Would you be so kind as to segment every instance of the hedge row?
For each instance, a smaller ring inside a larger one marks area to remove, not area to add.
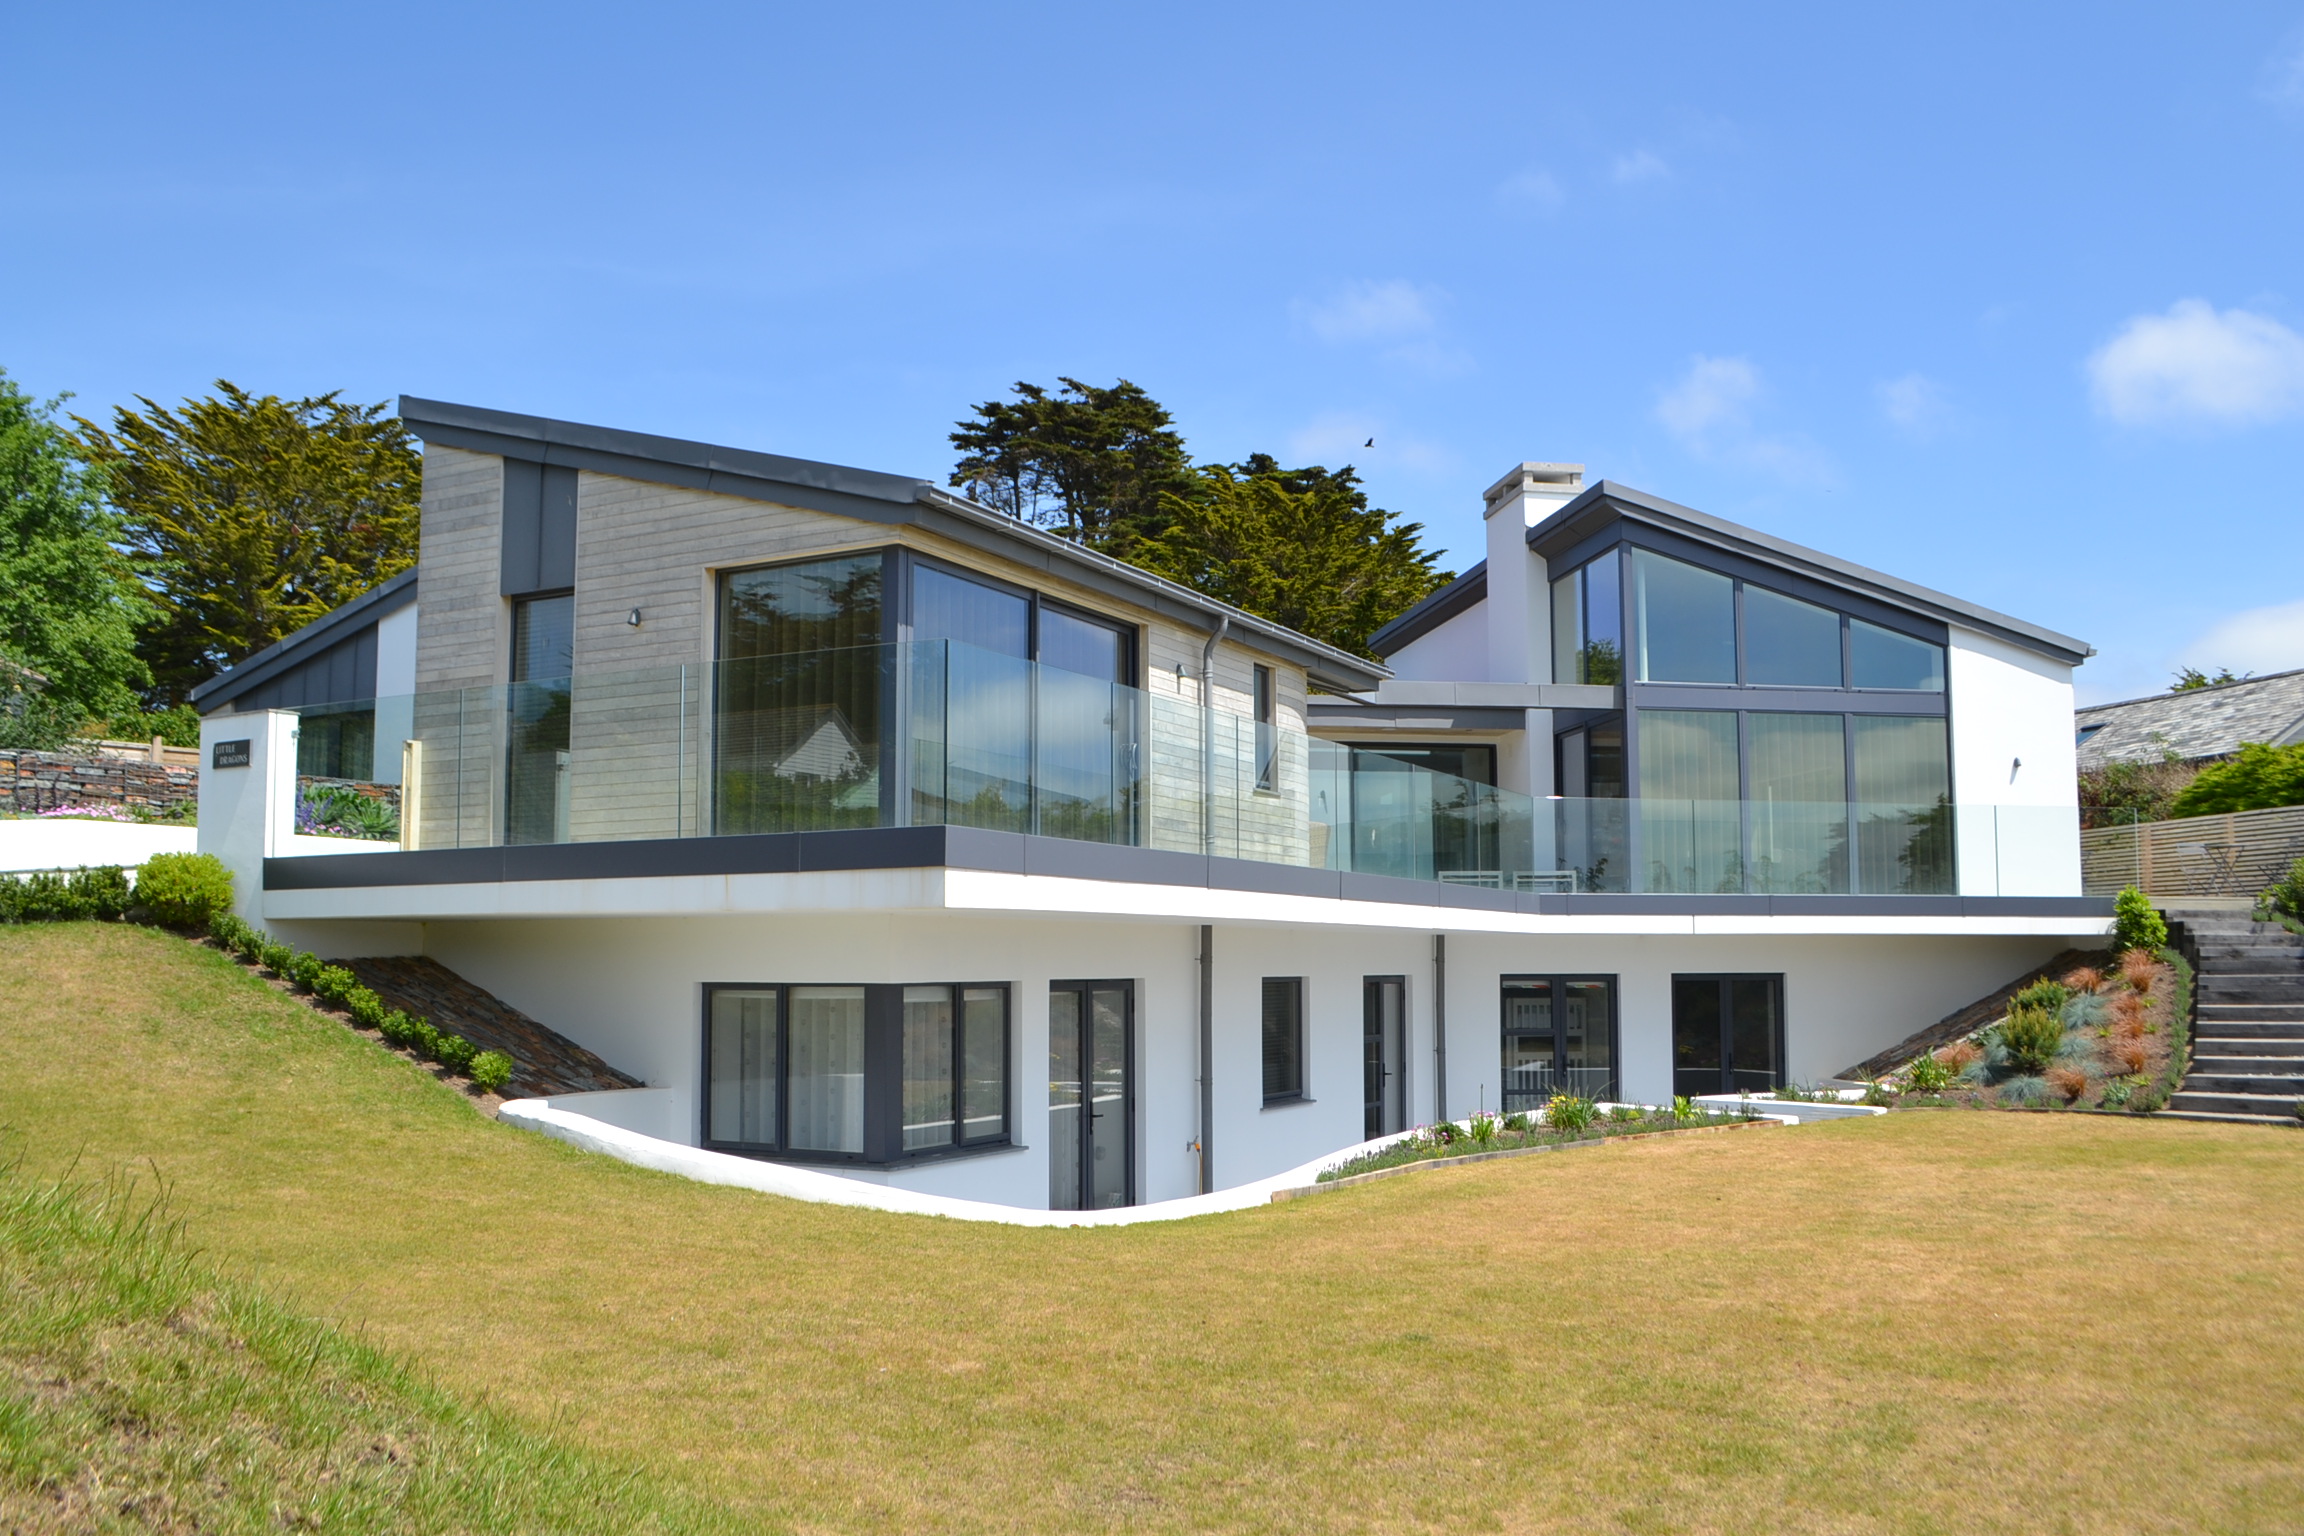
[[[350,970],[329,964],[311,954],[276,941],[234,915],[225,912],[210,919],[208,930],[226,949],[250,963],[261,965],[331,1006],[345,1009],[360,1026],[377,1030],[389,1042],[438,1063],[486,1091],[499,1091],[508,1081],[515,1065],[510,1055],[499,1051],[481,1051],[461,1035],[439,1031],[428,1019],[387,1007],[376,993],[360,984]]]

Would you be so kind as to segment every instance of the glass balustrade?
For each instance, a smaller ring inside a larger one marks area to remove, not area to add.
[[[949,641],[808,651],[707,665],[426,693],[353,705],[374,720],[371,778],[398,786],[411,847],[447,848],[948,824],[1522,892],[1677,894],[2076,894],[2080,888],[2077,817],[2070,807],[1595,799],[1537,799],[1198,705],[1185,678],[1174,692],[1150,691]],[[348,705],[303,709],[313,731],[329,731]],[[337,777],[360,778],[359,764],[330,760]]]

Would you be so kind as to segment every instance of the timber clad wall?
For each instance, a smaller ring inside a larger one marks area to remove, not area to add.
[[[579,477],[569,831],[578,840],[696,835],[707,830],[710,677],[718,571],[788,559],[898,544],[1139,626],[1144,687],[1152,695],[1145,835],[1151,846],[1197,852],[1202,846],[1199,660],[1206,633],[1074,586],[1058,578],[927,534],[791,507],[588,472]],[[417,735],[424,743],[423,846],[490,843],[502,837],[504,699],[493,689],[509,676],[509,605],[499,592],[503,483],[501,459],[447,448],[427,450],[418,681]],[[1306,685],[1301,668],[1229,642],[1216,651],[1216,844],[1218,852],[1303,864],[1309,857],[1303,743]],[[1260,662],[1276,670],[1278,721],[1287,739],[1278,794],[1253,791],[1252,668]]]

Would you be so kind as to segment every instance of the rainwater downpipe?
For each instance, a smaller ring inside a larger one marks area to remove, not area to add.
[[[1434,1121],[1441,1122],[1447,1121],[1446,1083],[1445,934],[1434,934],[1432,951],[1434,1012],[1435,1078],[1434,1091]]]
[[[1201,925],[1199,932],[1199,1133],[1197,1143],[1199,1162],[1199,1192],[1205,1194],[1214,1192],[1214,1166],[1212,1152],[1212,1120],[1213,1098],[1212,1067],[1213,1031],[1213,982],[1212,925]]]
[[[1199,676],[1203,742],[1202,767],[1203,853],[1213,857],[1216,844],[1216,832],[1214,804],[1215,748],[1213,737],[1214,721],[1212,670],[1214,652],[1229,630],[1229,615],[1222,615],[1203,646]]]

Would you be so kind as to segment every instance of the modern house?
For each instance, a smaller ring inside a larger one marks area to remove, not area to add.
[[[1372,640],[1385,665],[1337,650],[960,499],[927,480],[410,398],[400,415],[426,444],[422,561],[401,598],[378,591],[203,689],[203,844],[238,868],[244,915],[326,955],[428,954],[652,1086],[599,1103],[599,1117],[672,1141],[1010,1205],[1092,1209],[1222,1189],[1425,1119],[1538,1106],[1556,1091],[1646,1102],[1830,1076],[2108,925],[2109,902],[2080,896],[2070,672],[2089,652],[2079,641],[1554,464],[1522,464],[1487,493],[1488,559]],[[399,780],[404,840],[355,853],[292,833],[295,775],[359,767]]]

